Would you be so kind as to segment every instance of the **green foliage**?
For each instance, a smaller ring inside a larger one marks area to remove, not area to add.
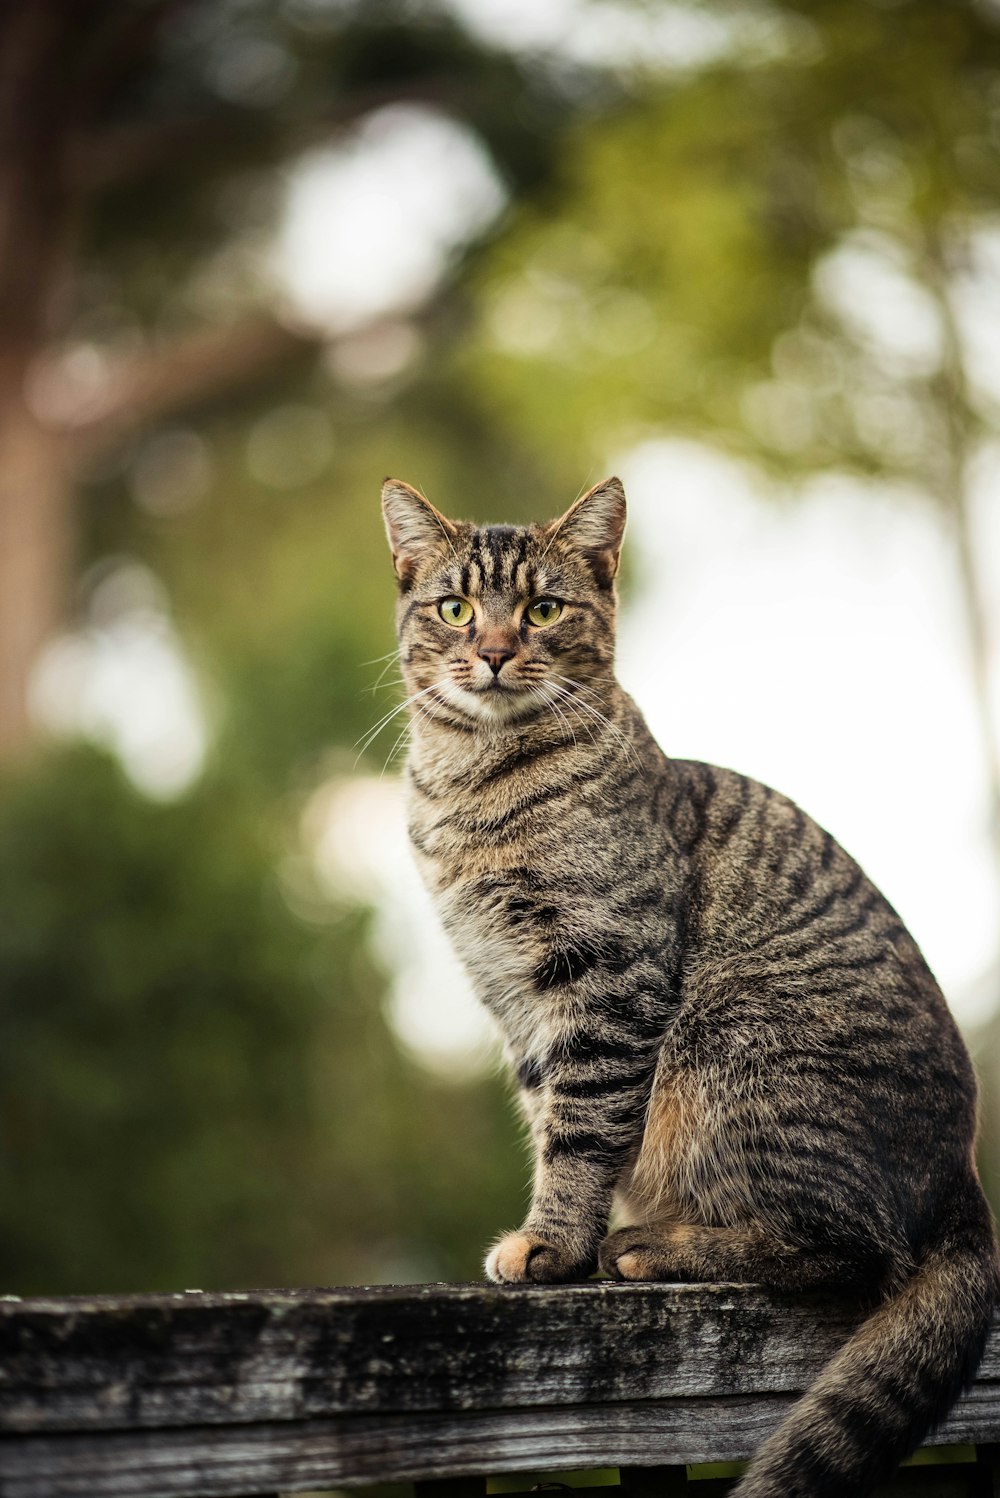
[[[470,351],[470,371],[512,432],[598,456],[647,432],[664,429],[702,435],[787,470],[835,466],[900,473],[943,488],[941,401],[957,409],[963,395],[943,386],[949,371],[888,361],[822,297],[816,279],[825,257],[847,245],[863,248],[919,290],[946,322],[948,263],[961,264],[975,216],[995,211],[998,194],[993,140],[1000,71],[1000,29],[985,8],[912,0],[900,6],[853,3],[785,7],[785,18],[801,19],[776,59],[755,65],[738,59],[679,80],[650,84],[613,120],[580,126],[565,157],[560,185],[543,207],[524,205],[481,272],[483,337]]]
[[[178,802],[157,806],[139,796],[105,755],[92,750],[47,751],[0,787],[0,1287],[9,1292],[66,1292],[478,1275],[482,1244],[518,1212],[525,1180],[518,1126],[499,1082],[437,1081],[403,1055],[383,1016],[384,979],[365,954],[366,921],[286,879],[289,860],[304,864],[297,826],[304,801],[331,764],[352,764],[357,742],[393,697],[368,692],[392,643],[393,582],[377,504],[381,478],[395,469],[466,515],[556,512],[578,485],[572,458],[559,474],[506,440],[452,358],[468,319],[458,263],[437,308],[420,317],[417,355],[398,377],[359,382],[318,367],[285,371],[237,399],[212,399],[139,436],[89,477],[78,512],[81,616],[110,558],[137,557],[164,584],[173,620],[201,683],[213,737],[206,777]],[[63,332],[67,342],[126,357],[212,318],[226,322],[269,300],[253,252],[278,215],[282,165],[393,100],[425,101],[478,131],[512,193],[538,191],[550,177],[565,121],[581,107],[580,71],[484,47],[437,7],[390,3],[319,6],[195,0],[148,25],[140,7],[98,4],[80,36],[67,35],[59,66],[91,103],[79,168],[84,198],[76,307]],[[247,455],[260,423],[290,404],[328,423],[333,452],[302,476],[266,481]],[[138,475],[145,463],[180,497],[162,507],[143,503]],[[154,452],[179,436],[198,473],[191,485]],[[374,743],[367,764],[381,768],[397,729]]]
[[[206,297],[201,278],[212,257],[227,252],[274,223],[280,198],[280,168],[311,146],[324,146],[372,110],[401,101],[428,105],[467,123],[485,143],[512,192],[534,192],[549,179],[562,127],[579,109],[583,82],[592,96],[597,82],[562,64],[525,60],[476,40],[443,8],[397,0],[352,0],[332,6],[193,0],[164,17],[143,48],[117,44],[123,6],[102,0],[66,48],[80,51],[83,85],[115,68],[101,59],[122,50],[121,77],[106,102],[107,158],[99,158],[83,253],[90,280],[79,321],[80,334],[117,335],[135,319],[147,328],[202,321]],[[266,302],[266,292],[236,255],[223,282],[224,313],[235,313],[247,297]]]
[[[496,1083],[462,1088],[435,1082],[400,1057],[381,1015],[379,978],[362,954],[360,922],[329,909],[310,924],[293,916],[281,892],[276,836],[252,805],[216,781],[171,805],[152,805],[132,791],[113,764],[95,751],[77,750],[38,762],[29,776],[7,784],[0,809],[0,1023],[0,1284],[7,1293],[53,1293],[348,1281],[397,1274],[474,1275],[478,1250],[519,1188],[516,1143],[494,1158],[494,1136],[509,1133]]]

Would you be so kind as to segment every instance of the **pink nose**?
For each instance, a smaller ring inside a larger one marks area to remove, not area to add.
[[[494,676],[498,676],[503,664],[513,657],[514,651],[483,648],[478,651],[480,658],[487,662]]]

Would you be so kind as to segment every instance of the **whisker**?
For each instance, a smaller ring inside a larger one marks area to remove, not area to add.
[[[367,746],[367,742],[383,728],[394,717],[408,705],[409,699],[406,699],[387,712],[368,730],[363,733],[355,742],[355,746],[364,742],[363,748]]]
[[[546,704],[566,727],[573,741],[574,747],[578,747],[578,743],[574,729],[556,702],[552,700],[544,690],[544,686],[529,686],[529,691],[532,696],[541,700]]]
[[[394,664],[398,664],[398,656],[388,660],[382,668],[370,690],[374,693],[382,683],[386,675],[392,668]],[[401,672],[396,679],[400,681],[404,680]]]
[[[361,745],[356,761],[360,759],[380,732],[401,712],[415,703],[434,689],[435,683],[408,697],[387,713],[369,730],[355,742]]]
[[[402,731],[398,736],[380,772],[380,778],[382,778],[401,743],[408,735],[412,736],[414,725],[412,721],[407,721]],[[430,713],[425,704],[414,699],[410,704],[413,708],[416,715],[432,723],[434,719],[434,714]]]
[[[593,688],[573,678],[554,672],[552,674],[555,678],[600,701],[601,697]],[[600,677],[591,677],[587,679],[593,683],[607,683],[616,684],[616,679],[612,676],[604,676]]]
[[[562,706],[562,710],[570,712],[575,721],[586,730],[591,743],[596,743],[596,740],[592,723],[585,718],[582,711],[587,705],[577,701],[574,696],[563,689],[550,679],[546,685],[558,698]]]
[[[384,681],[381,678],[365,689],[366,694],[374,696],[378,691],[384,691],[406,686],[405,678],[397,674]]]
[[[624,748],[634,753],[633,748],[625,733],[603,713],[596,709],[590,703],[560,688],[564,699],[573,703],[576,710],[586,714],[596,722],[604,726],[612,737]]]
[[[400,648],[398,645],[396,648],[379,657],[374,658],[360,663],[361,667],[365,667],[380,663],[400,655]]]
[[[403,740],[411,733],[412,727],[408,722],[402,732],[398,735],[389,752],[385,760],[381,769],[379,779],[383,778]]]
[[[399,664],[401,657],[401,647],[397,646],[394,650],[388,652],[384,655],[361,663],[362,667],[372,666],[377,664],[384,663],[375,681],[371,686],[364,689],[374,694],[382,683],[387,671],[391,669],[394,662]],[[397,680],[402,681],[402,675]]]
[[[408,736],[412,735],[413,723],[407,720],[403,729],[396,739],[382,767],[379,779],[383,778],[399,747]],[[417,714],[424,715],[423,704],[415,704]]]
[[[551,689],[558,693],[562,699],[572,701],[577,709],[588,714],[595,720],[603,724],[610,734],[619,744],[623,750],[632,755],[637,764],[642,764],[631,742],[618,725],[584,699],[558,685],[556,681],[550,680]],[[579,688],[580,684],[569,678],[562,677],[559,679]]]
[[[405,678],[400,674],[387,679],[389,680],[384,682],[380,677],[371,687],[366,689],[373,696],[378,690],[388,690],[394,687],[405,686]]]
[[[577,680],[561,674],[557,672],[552,672],[551,677],[556,681],[564,683],[568,686],[576,689],[573,695],[577,693],[583,693],[599,702],[603,701],[599,693],[594,691]],[[613,680],[613,678],[607,678],[607,680]]]
[[[560,692],[564,710],[570,712],[575,721],[586,731],[591,744],[596,744],[598,741],[593,722],[588,720],[580,710],[582,705],[578,703],[569,694]],[[553,684],[552,685],[554,690],[560,691]]]

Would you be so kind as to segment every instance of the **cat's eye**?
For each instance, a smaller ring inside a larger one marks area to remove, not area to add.
[[[554,623],[560,616],[563,610],[563,606],[559,601],[549,598],[542,598],[530,604],[526,612],[529,622],[537,627],[542,627]]]
[[[455,596],[451,596],[442,600],[438,606],[438,612],[443,621],[454,627],[461,628],[468,624],[473,616],[473,609],[471,604],[465,599]]]

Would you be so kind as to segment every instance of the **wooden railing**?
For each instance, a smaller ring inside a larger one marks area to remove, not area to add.
[[[862,1316],[842,1303],[794,1300],[749,1287],[594,1284],[510,1289],[473,1285],[0,1301],[0,1495],[4,1498],[161,1498],[171,1495],[252,1495],[404,1481],[424,1486],[429,1498],[444,1479],[457,1498],[503,1489],[521,1472],[525,1489],[542,1475],[603,1467],[637,1498],[686,1489],[692,1465],[746,1459]],[[978,1380],[933,1438],[946,1465],[908,1468],[893,1491],[1000,1495],[992,1444],[1000,1441],[1000,1328],[994,1331]],[[692,1484],[700,1498],[725,1488],[719,1481]]]

